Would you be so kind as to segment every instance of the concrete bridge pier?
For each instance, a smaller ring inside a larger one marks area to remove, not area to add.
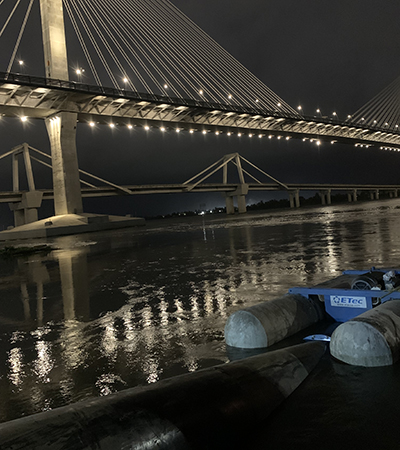
[[[294,208],[294,207],[298,208],[300,207],[299,190],[297,189],[298,190],[290,191],[289,194],[290,208]]]
[[[379,190],[376,190],[375,193],[375,199],[378,200],[379,200],[380,193]]]
[[[319,194],[321,199],[322,205],[331,205],[331,190],[329,189],[330,190],[320,191],[319,190]]]
[[[21,146],[15,147],[12,151],[12,169],[13,191],[17,193],[20,189],[19,164],[19,157],[22,153],[24,161],[26,175],[29,191],[22,194],[21,202],[9,203],[9,207],[14,213],[14,226],[18,226],[31,223],[38,220],[38,209],[41,205],[43,196],[43,193],[36,190],[35,185],[28,144],[25,143]]]
[[[54,194],[55,215],[76,214],[83,211],[79,177],[79,172],[76,149],[76,135],[77,113],[60,112],[45,120],[50,141],[52,158]],[[69,80],[69,75],[62,0],[40,0],[40,6],[46,78],[53,78],[63,80]]]
[[[38,191],[31,191],[23,193],[22,197],[22,201],[18,203],[9,203],[9,207],[14,213],[14,226],[18,226],[34,222],[38,220],[38,209],[41,205],[42,201],[43,193]]]
[[[74,113],[68,113],[62,112],[46,120],[46,125],[50,141],[52,158],[55,215],[74,214],[79,214],[83,211],[76,146],[76,131],[77,115]]]
[[[234,206],[233,197],[229,196],[226,195],[225,199],[226,205],[226,214],[228,215],[232,215],[235,213]]]
[[[348,202],[357,202],[358,198],[357,191],[355,188],[354,190],[350,191],[347,193],[348,197]]]
[[[229,216],[235,213],[234,208],[234,202],[232,198],[237,197],[238,210],[239,214],[247,213],[246,202],[246,196],[248,193],[248,184],[240,184],[235,191],[225,193],[226,208],[226,212]]]

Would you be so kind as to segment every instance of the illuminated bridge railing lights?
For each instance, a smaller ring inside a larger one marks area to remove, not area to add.
[[[220,112],[226,111],[238,113],[269,115],[275,117],[283,117],[295,119],[299,119],[300,116],[282,111],[271,111],[256,107],[252,108],[230,104],[214,103],[203,100],[197,100],[158,95],[108,87],[103,86],[91,85],[73,81],[55,79],[40,77],[17,73],[0,72],[0,81],[11,83],[15,83],[22,86],[27,86],[48,88],[71,91],[92,95],[94,94],[129,100],[136,100],[154,102],[152,103],[166,104],[166,106],[185,106],[201,108],[208,110],[214,109]]]

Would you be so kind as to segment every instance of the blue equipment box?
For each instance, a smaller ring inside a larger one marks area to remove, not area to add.
[[[311,288],[295,287],[289,289],[289,294],[299,294],[309,298],[317,298],[324,303],[326,312],[335,320],[339,322],[345,322],[387,301],[395,299],[400,299],[400,269],[375,269],[374,267],[369,270],[361,271],[349,270],[343,272],[343,275]]]

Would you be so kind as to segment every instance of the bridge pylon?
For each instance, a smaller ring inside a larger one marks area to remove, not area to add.
[[[54,207],[56,215],[77,214],[83,211],[76,146],[76,135],[77,113],[60,112],[51,117],[46,119],[46,126],[49,137],[51,149],[54,192]],[[69,77],[62,0],[40,0],[40,7],[46,75],[47,78],[54,78],[67,81]]]
[[[228,166],[231,162],[236,168],[239,181],[235,190],[227,189],[223,194],[225,198],[226,206],[226,213],[230,215],[235,213],[234,202],[234,196],[237,200],[238,210],[239,214],[246,213],[246,196],[249,190],[249,184],[246,183],[245,176],[246,175],[258,184],[262,184],[258,179],[242,167],[242,161],[249,165],[258,172],[274,182],[279,187],[287,191],[290,189],[287,186],[276,179],[253,164],[238,153],[231,153],[233,154],[228,154],[182,184],[186,187],[188,193],[203,183],[207,179],[222,169],[223,179],[223,183],[221,184],[228,186]]]

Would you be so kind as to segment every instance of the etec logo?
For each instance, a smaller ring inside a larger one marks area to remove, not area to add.
[[[362,308],[367,308],[366,297],[359,297],[339,296],[330,296],[330,298],[331,306],[338,307]]]

